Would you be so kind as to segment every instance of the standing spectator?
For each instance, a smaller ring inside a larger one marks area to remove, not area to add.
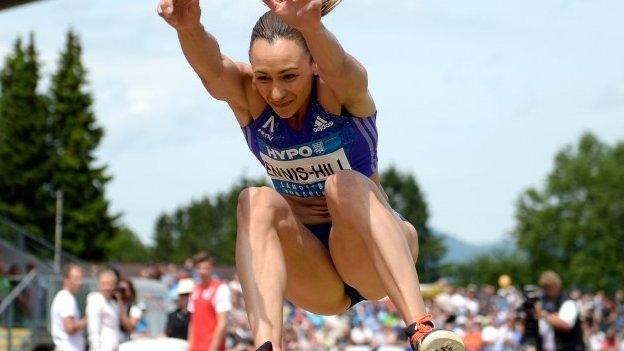
[[[131,333],[134,332],[138,324],[142,317],[142,310],[136,304],[136,291],[132,282],[126,279],[121,279],[118,284],[116,295],[115,295],[119,305],[120,321],[121,342],[130,340]]]
[[[71,264],[65,268],[63,276],[63,288],[55,296],[51,305],[51,332],[56,351],[84,351],[85,347],[84,334],[83,330],[87,327],[87,318],[80,318],[80,311],[75,296],[80,290],[82,286],[84,273],[82,267]]]
[[[221,351],[225,350],[225,334],[227,323],[227,312],[232,308],[231,301],[230,291],[227,285],[218,280],[212,278],[213,264],[214,262],[211,256],[205,252],[200,252],[194,258],[195,268],[199,277],[200,281],[194,288],[188,307],[191,314],[191,319],[189,327],[189,351]]]
[[[190,319],[190,314],[188,310],[189,295],[194,291],[194,281],[189,278],[178,281],[178,292],[177,290],[178,297],[177,302],[178,306],[176,310],[172,312],[168,315],[165,333],[169,337],[187,340],[188,334],[188,330]]]
[[[536,314],[541,318],[540,323],[540,332],[542,336],[542,342],[543,350],[548,351],[554,350],[559,351],[584,351],[585,348],[579,315],[579,309],[575,301],[568,298],[562,291],[562,284],[561,279],[558,274],[553,271],[546,271],[540,276],[539,283],[540,287],[545,291],[540,305],[538,304],[536,310]],[[601,303],[605,300],[600,295]]]
[[[90,351],[117,351],[120,343],[120,325],[119,306],[113,297],[117,282],[116,274],[111,269],[105,269],[98,274],[98,292],[91,293],[87,298],[87,303],[86,312],[88,320],[89,348]]]

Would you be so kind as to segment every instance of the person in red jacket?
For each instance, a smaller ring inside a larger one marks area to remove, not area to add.
[[[204,252],[200,252],[194,258],[195,268],[199,276],[200,281],[195,285],[189,301],[188,309],[191,314],[188,339],[189,343],[188,351],[225,351],[225,338],[227,322],[227,314],[231,307],[231,295],[228,286],[220,281],[212,277],[212,273],[214,261],[208,253]]]

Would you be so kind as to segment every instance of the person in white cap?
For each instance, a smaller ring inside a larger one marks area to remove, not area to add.
[[[188,334],[188,329],[190,318],[190,313],[187,308],[190,294],[192,293],[195,284],[193,280],[189,278],[179,280],[178,284],[177,293],[177,302],[178,306],[176,310],[170,313],[169,313],[165,330],[165,334],[169,337],[187,340]]]

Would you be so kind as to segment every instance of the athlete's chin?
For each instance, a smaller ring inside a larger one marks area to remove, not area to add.
[[[291,118],[296,114],[297,110],[294,103],[290,102],[291,103],[284,104],[283,106],[277,105],[271,105],[271,106],[274,111],[280,118],[287,119]]]
[[[289,119],[294,117],[296,113],[296,109],[294,112],[293,109],[284,109],[274,108],[275,113],[281,118],[284,119]]]
[[[275,111],[278,116],[279,117],[283,119],[289,119],[294,117],[294,113],[281,113],[277,111]]]

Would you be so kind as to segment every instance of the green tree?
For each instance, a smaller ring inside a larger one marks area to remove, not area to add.
[[[152,261],[149,250],[141,241],[136,234],[126,227],[122,227],[111,240],[106,243],[106,252],[107,260],[121,262],[147,262]]]
[[[156,222],[154,237],[154,246],[152,249],[152,256],[155,261],[175,261],[174,257],[177,245],[177,240],[179,236],[175,222],[168,214],[161,214]]]
[[[65,47],[61,54],[57,71],[53,76],[50,89],[51,107],[51,140],[53,144],[53,169],[52,186],[53,190],[61,190],[64,196],[63,247],[70,252],[81,257],[96,260],[105,259],[106,245],[110,238],[114,238],[118,229],[115,222],[117,218],[109,213],[109,204],[105,196],[105,186],[111,179],[106,173],[106,167],[97,163],[95,152],[103,136],[103,129],[96,124],[96,119],[92,110],[92,97],[86,90],[86,70],[81,61],[81,47],[78,37],[71,30],[67,35]]]
[[[612,146],[603,143],[591,134],[584,134],[576,147],[567,147],[557,154],[552,172],[548,176],[543,190],[533,188],[526,190],[518,200],[516,213],[517,225],[514,231],[518,246],[527,253],[531,276],[535,279],[543,270],[553,269],[562,275],[565,284],[596,289],[614,290],[624,279],[624,226],[624,143],[620,142]]]
[[[401,173],[393,167],[390,168],[381,173],[381,182],[389,198],[389,202],[393,209],[405,217],[417,229],[419,240],[419,255],[417,267],[419,272],[419,276],[422,281],[431,281],[437,279],[440,275],[440,261],[444,255],[446,250],[442,239],[434,235],[430,230],[427,224],[429,214],[426,203],[414,176],[407,173]]]
[[[524,255],[518,252],[510,253],[506,251],[496,251],[491,253],[480,255],[469,261],[464,263],[455,263],[445,264],[442,268],[443,275],[451,280],[453,284],[464,286],[471,284],[475,284],[479,285],[488,284],[496,286],[498,279],[502,274],[506,274],[510,276],[515,284],[519,286],[531,283],[536,283],[530,277],[528,273],[529,269]]]
[[[7,57],[3,68],[0,72],[0,215],[20,224],[30,231],[42,235],[53,225],[53,216],[46,208],[47,204],[54,203],[49,190],[50,172],[50,161],[47,122],[47,99],[36,91],[40,76],[39,70],[40,66],[32,34],[28,45],[23,47],[21,39],[16,40],[12,54]]]
[[[253,186],[266,185],[265,179],[255,179],[243,178],[234,185],[227,192],[220,193],[213,197],[206,197],[177,209],[171,214],[162,214],[157,221],[154,235],[155,245],[153,249],[154,258],[158,260],[181,262],[200,250],[208,250],[220,264],[234,264],[234,258],[236,231],[236,210],[239,194],[246,187]]]

